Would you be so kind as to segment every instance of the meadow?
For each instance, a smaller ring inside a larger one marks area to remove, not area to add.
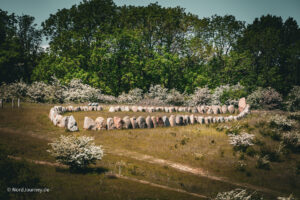
[[[51,190],[46,193],[29,194],[31,199],[75,199],[106,199],[205,199],[214,198],[218,192],[228,191],[237,188],[243,188],[261,195],[266,199],[274,199],[279,196],[287,196],[291,194],[300,198],[300,156],[299,152],[286,148],[282,148],[281,137],[277,137],[267,119],[276,114],[289,115],[285,111],[254,111],[247,117],[239,121],[225,123],[221,125],[216,124],[204,125],[197,124],[179,127],[167,127],[151,129],[110,130],[96,131],[83,130],[83,122],[85,115],[94,118],[98,117],[129,116],[167,116],[171,113],[158,112],[152,113],[114,112],[108,113],[108,106],[104,106],[104,111],[66,113],[75,117],[80,131],[73,133],[54,126],[48,118],[49,111],[53,104],[43,104],[23,103],[19,109],[6,106],[0,110],[0,149],[7,155],[22,158],[13,162],[25,163],[28,168],[35,173],[39,180],[39,184]],[[103,146],[105,155],[102,160],[93,165],[86,171],[79,173],[71,172],[63,166],[51,166],[46,163],[55,163],[55,159],[46,151],[51,147],[47,144],[62,135],[71,135],[69,134],[91,136],[95,138],[95,143]],[[227,130],[229,126],[231,130],[250,133],[255,135],[254,145],[244,151],[236,150],[229,142]],[[270,157],[268,167],[259,164],[260,157],[266,156]],[[15,193],[10,193],[8,198],[19,199],[21,194]],[[299,120],[292,128],[299,132]],[[40,164],[34,161],[46,161]]]

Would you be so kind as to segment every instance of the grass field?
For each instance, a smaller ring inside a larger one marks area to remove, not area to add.
[[[234,151],[228,141],[228,137],[224,131],[217,131],[217,125],[193,125],[181,127],[175,127],[148,129],[97,131],[87,131],[82,129],[84,116],[88,116],[94,119],[100,116],[104,117],[125,116],[170,115],[170,113],[139,113],[125,112],[109,113],[106,106],[105,111],[80,112],[72,113],[77,121],[80,131],[76,133],[67,132],[63,129],[53,126],[48,117],[49,110],[54,105],[44,104],[32,104],[26,103],[19,109],[5,108],[0,110],[0,148],[5,150],[9,155],[41,161],[55,162],[54,158],[49,155],[46,151],[49,147],[48,143],[62,135],[72,134],[94,136],[96,144],[103,145],[106,155],[86,173],[72,173],[67,169],[42,165],[29,164],[39,177],[42,185],[51,189],[49,193],[34,194],[36,199],[79,199],[202,199],[188,193],[195,193],[211,198],[219,192],[227,191],[239,187],[244,187],[250,190],[258,189],[258,193],[263,195],[265,199],[273,199],[278,196],[287,196],[291,193],[300,198],[300,177],[299,170],[300,154],[289,151],[280,154],[271,162],[269,170],[256,168],[257,156],[266,151],[271,155],[280,148],[280,142],[264,133],[270,129],[265,122],[269,117],[277,113],[285,115],[283,111],[275,111],[269,112],[257,111],[238,122],[227,123],[228,127],[239,124],[240,129],[256,135],[255,145],[251,148],[252,152],[246,152]],[[119,174],[134,179],[142,180],[171,188],[183,190],[187,193],[183,193],[157,187],[128,179],[117,178],[108,174]],[[183,165],[202,172],[198,174],[172,166],[172,163]],[[16,193],[9,196],[14,199],[19,199]],[[124,164],[121,168],[118,163],[122,161]],[[299,121],[295,128],[299,131]],[[244,167],[239,167],[242,162]]]

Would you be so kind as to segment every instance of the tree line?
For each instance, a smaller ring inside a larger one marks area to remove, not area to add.
[[[198,87],[208,87],[213,89],[221,85],[241,83],[249,93],[259,87],[272,87],[284,95],[288,93],[293,85],[299,85],[300,69],[300,32],[298,24],[293,18],[289,18],[284,21],[281,17],[269,15],[258,17],[250,25],[238,20],[232,15],[220,16],[216,15],[201,19],[197,16],[186,12],[182,7],[168,8],[162,7],[156,3],[145,6],[116,6],[112,0],[84,0],[78,5],[74,5],[69,9],[62,9],[51,15],[41,25],[40,30],[34,22],[34,18],[28,15],[18,16],[0,10],[0,82],[10,83],[21,79],[26,82],[41,81],[49,83],[54,74],[63,83],[69,83],[74,77],[93,87],[101,89],[103,93],[116,96],[135,88],[140,88],[146,92],[152,85],[160,85],[169,89],[173,88],[181,92],[192,93]],[[40,43],[44,37],[49,41],[49,48],[45,51],[41,49]]]

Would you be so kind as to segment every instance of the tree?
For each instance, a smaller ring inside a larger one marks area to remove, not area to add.
[[[101,146],[97,146],[93,143],[91,143],[94,139],[90,137],[83,136],[77,137],[72,135],[66,136],[61,135],[59,139],[54,141],[53,143],[48,143],[53,147],[47,151],[58,160],[57,161],[63,164],[70,166],[71,170],[77,170],[86,168],[90,164],[95,164],[96,160],[101,160],[103,156],[103,151]]]

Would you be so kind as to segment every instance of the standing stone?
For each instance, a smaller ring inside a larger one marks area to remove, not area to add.
[[[125,106],[124,109],[125,112],[129,112],[130,111],[129,106]]]
[[[138,106],[138,111],[140,112],[144,112],[145,110],[142,106]]]
[[[67,126],[67,130],[72,131],[70,132],[78,131],[79,130],[77,124],[77,123],[74,117],[72,116],[74,115],[71,115],[68,120]]]
[[[167,116],[163,116],[162,119],[165,127],[169,127],[170,126],[170,122],[168,117]],[[159,124],[159,123],[158,122],[158,124]]]
[[[54,119],[58,113],[57,112],[55,109],[56,108],[51,108],[49,113],[49,117],[52,122],[53,122]]]
[[[123,127],[127,129],[132,129],[133,128],[132,125],[131,121],[129,117],[130,116],[125,116],[123,119],[124,124]]]
[[[96,130],[106,130],[107,126],[106,121],[103,117],[97,117],[95,121],[96,126]]]
[[[56,127],[60,121],[63,117],[62,115],[58,114],[54,117],[53,123]]]
[[[219,106],[214,105],[215,106],[212,106],[213,115],[214,114],[220,114],[220,110]]]
[[[94,120],[89,117],[85,117],[84,120],[84,124],[83,128],[87,130],[96,130],[96,124]]]
[[[114,124],[113,118],[107,118],[107,129],[110,130],[115,129],[116,128]]]
[[[131,108],[133,112],[138,112],[138,108],[136,106],[132,106],[132,108]]]
[[[176,117],[173,115],[171,115],[169,119],[170,125],[172,127],[176,126]]]
[[[151,118],[153,125],[154,129],[155,128],[158,126],[157,121],[155,116],[152,116]]]
[[[109,112],[115,112],[115,107],[111,106],[109,109]]]
[[[232,121],[234,119],[232,115],[231,114],[228,118],[228,121]]]
[[[232,114],[235,112],[235,109],[233,105],[229,105],[228,108],[229,113]]]
[[[93,111],[94,109],[94,107],[93,106],[89,106],[88,109],[89,111]]]
[[[147,128],[153,128],[154,126],[152,120],[150,116],[147,116],[146,119]]]
[[[192,113],[198,113],[198,111],[197,107],[193,107],[192,109]]]
[[[18,108],[20,108],[20,98],[18,98],[17,103]]]
[[[190,124],[190,119],[189,115],[184,115],[183,118],[183,124],[186,125]]]
[[[83,109],[84,111],[88,111],[88,106],[84,106]]]
[[[118,129],[122,129],[123,127],[124,122],[123,121],[120,117],[114,117],[113,119],[115,127]]]
[[[205,124],[207,124],[211,123],[211,121],[210,117],[205,117],[204,120]]]
[[[242,112],[246,106],[246,101],[245,97],[244,97],[240,99],[238,103],[238,108],[239,106],[238,110],[239,108],[239,112]]]
[[[164,112],[169,112],[169,108],[168,107],[164,107]]]
[[[206,113],[209,114],[213,114],[213,111],[211,106],[207,106],[207,108]]]
[[[133,129],[139,128],[138,124],[135,117],[134,117],[130,118],[130,119],[132,126]]]
[[[187,110],[187,112],[192,112],[192,108],[190,107],[188,107]]]
[[[197,121],[199,124],[204,124],[205,122],[204,118],[202,116],[198,116]]]
[[[97,106],[97,111],[102,111],[103,109],[103,107],[101,106]]]
[[[57,124],[58,127],[62,128],[66,128],[67,126],[69,116],[68,118],[68,116],[64,116]]]
[[[190,115],[190,124],[195,124],[196,122],[195,116],[193,115],[194,114]]]
[[[115,108],[114,106],[115,112],[117,112],[121,111],[121,110],[120,106],[116,106]]]
[[[147,128],[147,125],[145,120],[144,117],[140,116],[139,116],[136,121],[137,121],[137,123],[140,129],[141,128]]]
[[[227,106],[225,105],[224,104],[221,108],[222,113],[225,114],[226,114],[228,110],[227,111]]]
[[[181,126],[183,125],[183,117],[180,115],[176,115],[175,121],[176,123],[176,125]]]
[[[123,113],[125,110],[125,106],[121,106],[120,109]]]
[[[157,128],[158,127],[164,127],[164,119],[163,121],[162,117],[158,117],[160,116],[156,117]]]

